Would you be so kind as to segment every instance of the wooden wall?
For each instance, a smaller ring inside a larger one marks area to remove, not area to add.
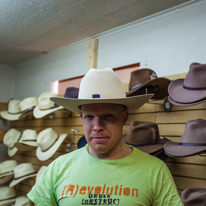
[[[51,126],[57,133],[68,133],[67,137],[55,154],[47,161],[40,161],[36,158],[36,150],[24,152],[18,151],[16,155],[9,159],[13,159],[17,160],[18,164],[28,162],[32,162],[37,172],[42,165],[46,166],[59,156],[67,153],[66,151],[68,143],[72,143],[73,133],[69,130],[74,129],[79,130],[79,132],[75,134],[75,141],[72,147],[72,150],[78,149],[77,148],[76,144],[79,138],[83,137],[83,132],[81,120],[79,116],[70,112],[66,110],[60,110],[53,113],[53,117],[48,115],[41,119],[34,119],[31,115],[22,120],[10,122],[9,127],[11,128],[15,128],[21,131],[28,129],[35,129],[37,133]],[[127,133],[129,129],[131,121],[135,120],[140,121],[156,122],[158,124],[160,135],[165,137],[173,141],[179,142],[181,136],[184,131],[185,125],[187,121],[199,118],[206,119],[206,102],[195,106],[185,107],[181,107],[173,106],[172,112],[164,112],[163,101],[159,101],[157,102],[153,102],[145,105],[130,115],[127,123],[124,127],[123,134]],[[206,156],[195,155],[195,156],[179,158],[169,158],[165,161],[172,174],[180,194],[182,190],[188,188],[200,187],[202,188],[206,187]],[[35,178],[30,178],[21,182],[15,186],[18,195],[26,195],[35,183]],[[168,77],[169,79],[184,78],[185,74],[181,74]]]

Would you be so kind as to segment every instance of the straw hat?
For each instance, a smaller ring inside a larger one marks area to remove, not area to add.
[[[38,180],[40,176],[41,176],[47,167],[48,166],[42,166],[39,170],[36,177],[36,182]]]
[[[171,82],[168,88],[168,90],[170,98],[171,103],[175,105],[182,106],[186,106],[195,105],[206,101],[206,64],[202,64],[194,62],[190,66],[189,70],[185,78],[186,79],[178,79]]]
[[[180,142],[174,142],[170,141],[165,144],[164,146],[165,152],[168,156],[175,157],[181,157],[194,155],[206,151],[206,120],[200,119],[195,119],[197,120],[192,120],[187,122],[185,128],[185,130],[180,139]]]
[[[18,165],[17,164],[16,160],[7,160],[3,162],[0,164],[0,178],[6,176],[8,176],[12,174],[12,176],[14,172],[14,168]]]
[[[150,99],[154,95],[152,94],[144,95],[126,98],[125,90],[124,85],[120,79],[111,68],[101,69],[97,69],[91,68],[83,78],[81,82],[79,92],[78,99],[67,98],[55,97],[49,98],[53,101],[67,109],[75,113],[79,114],[80,110],[79,106],[88,104],[103,103],[107,103],[125,105],[128,109],[130,113],[134,111],[140,107]]]
[[[164,148],[164,144],[169,141],[168,140],[160,139],[158,126],[156,123],[140,121],[132,121],[130,124],[130,128],[127,134],[122,136],[122,141],[124,144],[131,145],[135,147],[144,152],[149,153],[153,153],[158,151]]]
[[[13,204],[14,202],[15,204],[16,198],[16,194],[15,189],[7,186],[3,186],[1,187],[0,188],[0,206],[4,206]]]
[[[14,143],[14,145],[15,147],[22,151],[32,150],[37,148],[38,147],[37,140],[37,134],[36,130],[26,129],[28,130],[23,131],[21,139],[18,142]]]
[[[3,142],[8,148],[8,154],[10,157],[15,155],[18,150],[14,145],[14,143],[19,141],[21,138],[22,133],[19,131],[13,128],[9,130],[8,130],[6,134],[4,136]]]
[[[21,164],[20,164],[14,168],[14,179],[11,181],[9,186],[12,187],[19,183],[20,182],[28,178],[36,176],[36,173],[34,168],[32,164],[30,163],[23,163]]]
[[[16,198],[15,206],[32,206],[33,205],[31,201],[28,197],[24,196],[21,196]]]
[[[46,93],[41,94],[39,98],[38,99],[38,104],[35,108],[33,112],[34,117],[39,118],[46,116],[46,115],[58,110],[63,109],[63,107],[58,105],[54,105],[54,101],[53,103],[50,99],[50,97],[56,97],[57,95],[57,94],[49,92],[44,92]]]
[[[37,137],[37,142],[39,146],[36,151],[36,155],[39,160],[44,161],[48,159],[54,154],[66,137],[68,135],[66,134],[67,133],[58,135],[52,128],[47,128],[39,133]]]
[[[168,79],[163,77],[158,78],[157,74],[153,70],[146,68],[142,68],[144,69],[139,69],[132,72],[131,71],[131,75],[129,85],[129,93],[128,91],[126,95],[127,97],[131,96],[135,96],[139,95],[148,94],[154,93],[154,97],[153,95],[152,99],[162,99],[168,96],[168,87],[171,81],[171,80]]]
[[[8,106],[8,111],[1,111],[1,115],[4,119],[9,120],[17,120],[18,118],[21,114],[21,109],[20,105],[21,101],[19,100],[10,100]]]

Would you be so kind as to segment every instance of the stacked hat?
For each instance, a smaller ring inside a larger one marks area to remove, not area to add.
[[[107,103],[114,104],[125,105],[130,113],[133,112],[147,102],[154,94],[148,94],[132,97],[126,97],[124,85],[120,79],[111,68],[101,69],[97,69],[91,68],[83,78],[80,84],[78,99],[73,98],[53,97],[50,99],[53,101],[67,109],[75,113],[79,114],[81,110],[80,111],[80,106],[82,105],[100,103]]]
[[[14,146],[19,150],[24,151],[36,149],[38,147],[37,140],[37,134],[36,130],[26,129],[28,130],[23,131],[21,138],[19,141],[14,143]]]
[[[32,202],[31,201],[28,197],[24,196],[19,196],[21,197],[18,197],[17,196],[16,201],[14,206],[33,206]]]
[[[205,206],[206,204],[206,189],[204,188],[190,188],[183,190],[181,194],[181,199],[184,205],[185,206]]]
[[[17,162],[14,160],[7,160],[3,162],[0,165],[0,184],[4,184],[5,183],[12,179],[14,171],[14,169],[17,165]]]
[[[2,206],[11,205],[15,203],[16,199],[16,194],[15,189],[7,186],[4,186],[0,187],[0,206]]]
[[[67,135],[66,133],[62,134],[58,134],[51,128],[47,128],[39,133],[37,137],[37,142],[39,147],[38,147],[36,151],[36,155],[39,160],[44,161],[50,158],[56,151],[60,146],[62,142],[63,142]]]
[[[17,153],[18,149],[18,148],[15,147],[14,144],[19,141],[20,141],[20,140],[22,136],[22,132],[19,131],[13,128],[11,128],[11,129],[7,131],[7,132],[4,136],[3,142],[8,148],[8,154],[10,157],[15,155]]]
[[[163,152],[164,144],[169,140],[161,139],[160,138],[158,126],[156,123],[141,121],[132,121],[130,124],[130,128],[127,134],[122,136],[122,141],[124,144],[131,145],[144,152],[155,155],[158,152]]]
[[[19,183],[20,182],[28,178],[30,178],[36,176],[36,173],[34,168],[32,164],[30,163],[23,163],[21,164],[20,164],[14,168],[14,177],[12,181],[11,181],[9,186],[12,187]]]
[[[200,119],[195,119],[197,120],[192,120],[187,122],[185,128],[185,130],[180,139],[180,141],[179,143],[170,141],[171,142],[167,142],[164,146],[165,151],[168,156],[175,157],[180,157],[189,156],[201,153],[205,151],[206,151],[206,120]]]
[[[157,74],[152,70],[147,68],[143,68],[143,69],[136,70],[132,72],[131,71],[131,75],[129,85],[129,92],[126,93],[127,97],[135,96],[140,95],[149,94],[153,94],[155,95],[151,98],[154,99],[162,99],[168,96],[168,87],[171,81],[169,79],[162,77],[158,78]]]
[[[178,79],[171,82],[168,88],[169,96],[169,101],[173,104],[179,106],[189,106],[198,104],[202,103],[206,101],[206,64],[194,63],[193,62],[190,66],[189,71],[186,76],[185,79]]]

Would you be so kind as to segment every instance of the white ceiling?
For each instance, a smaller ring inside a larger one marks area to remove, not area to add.
[[[36,57],[44,53],[49,52],[108,30],[148,16],[173,7],[191,1],[189,0],[0,0],[0,64],[5,64],[14,66],[32,58]]]

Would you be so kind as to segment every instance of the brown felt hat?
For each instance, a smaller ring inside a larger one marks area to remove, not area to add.
[[[132,72],[131,71],[131,75],[129,85],[129,92],[125,93],[127,97],[140,95],[149,94],[153,93],[155,95],[150,99],[162,99],[168,96],[168,85],[169,85],[171,81],[169,79],[161,77],[162,78],[158,78],[157,74],[152,70],[147,68],[143,68],[143,69],[136,70]]]
[[[175,104],[179,106],[188,106],[198,104],[206,101],[206,64],[201,64],[196,62],[191,64],[188,72],[185,78],[186,79],[178,79],[171,82],[168,88],[169,95],[170,97],[171,103]]]
[[[183,190],[183,192],[181,194],[181,199],[184,205],[185,206],[205,206],[206,204],[206,188],[190,188]]]
[[[175,157],[179,157],[195,155],[196,154],[201,153],[204,151],[206,151],[206,120],[200,119],[195,119],[197,120],[192,120],[187,122],[185,128],[185,130],[180,139],[180,141],[179,143],[170,141],[171,142],[167,142],[164,146],[165,151],[168,156]]]
[[[132,121],[130,125],[130,128],[127,134],[122,136],[122,141],[124,144],[131,145],[137,148],[142,151],[150,154],[158,151],[162,149],[163,149],[165,143],[169,141],[167,140],[160,139],[158,126],[156,123],[140,121]]]

